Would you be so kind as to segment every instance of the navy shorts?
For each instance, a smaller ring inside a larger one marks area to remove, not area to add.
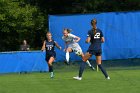
[[[51,57],[57,58],[56,57],[56,52],[47,52],[46,55],[46,61],[48,62]]]
[[[86,51],[90,53],[89,54],[97,56],[101,56],[102,54],[102,50],[101,49],[99,50],[88,50]]]

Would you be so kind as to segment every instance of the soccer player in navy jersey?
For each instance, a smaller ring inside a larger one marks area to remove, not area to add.
[[[96,57],[96,62],[99,68],[100,68],[106,79],[110,79],[110,78],[107,73],[106,71],[101,64],[102,62],[101,56],[102,52],[102,49],[101,44],[105,42],[105,39],[104,39],[102,31],[98,28],[97,29],[96,23],[97,25],[97,21],[96,19],[92,19],[91,21],[92,29],[88,31],[87,40],[86,38],[86,43],[90,43],[90,45],[87,51],[87,52],[83,58],[83,61],[85,61],[81,63],[79,72],[79,76],[75,77],[72,78],[79,80],[82,80],[82,75],[85,67],[85,63],[88,59],[92,57],[92,55],[95,55]]]
[[[54,76],[53,67],[52,63],[54,62],[56,55],[55,48],[54,50],[55,46],[61,50],[61,48],[57,43],[57,42],[52,39],[52,34],[49,32],[46,33],[46,38],[47,38],[44,42],[41,50],[43,51],[46,50],[46,60],[48,64],[49,68],[49,72],[51,73],[50,76],[52,79]]]

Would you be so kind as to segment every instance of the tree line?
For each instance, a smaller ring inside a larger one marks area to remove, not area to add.
[[[23,40],[26,39],[30,45],[32,50],[35,50],[40,49],[41,45],[42,47],[42,43],[45,38],[45,34],[48,30],[48,15],[50,14],[54,15],[59,14],[79,14],[94,13],[109,12],[132,11],[136,11],[140,10],[140,1],[138,0],[0,0],[0,51],[18,51],[19,49],[19,47]]]

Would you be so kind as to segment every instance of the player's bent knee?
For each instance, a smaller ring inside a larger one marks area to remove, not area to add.
[[[52,62],[48,62],[48,65],[51,66],[52,66]]]
[[[82,59],[85,63],[88,59],[85,58]]]
[[[87,53],[86,53],[83,58],[83,61],[86,62],[91,56],[91,54]]]
[[[71,52],[71,49],[69,48],[65,51],[67,52]]]
[[[48,64],[50,66],[52,66],[52,62],[54,61],[49,61]]]

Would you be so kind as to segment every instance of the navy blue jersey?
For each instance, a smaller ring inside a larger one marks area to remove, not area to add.
[[[102,44],[101,39],[103,36],[103,34],[101,30],[97,28],[96,31],[95,35],[93,30],[94,29],[92,29],[88,31],[88,35],[86,35],[92,39],[90,41],[91,45],[89,46],[89,50],[100,50],[101,48],[101,42]]]
[[[54,52],[55,50],[54,49],[55,45],[55,41],[53,39],[50,43],[47,39],[46,42],[46,46],[45,44],[46,50],[46,52]]]
[[[50,43],[47,39],[46,42],[46,46],[45,44],[46,50],[46,61],[48,62],[50,58],[50,57],[54,57],[55,58],[56,57],[56,53],[54,47],[55,49],[55,45],[56,43],[53,39]]]

